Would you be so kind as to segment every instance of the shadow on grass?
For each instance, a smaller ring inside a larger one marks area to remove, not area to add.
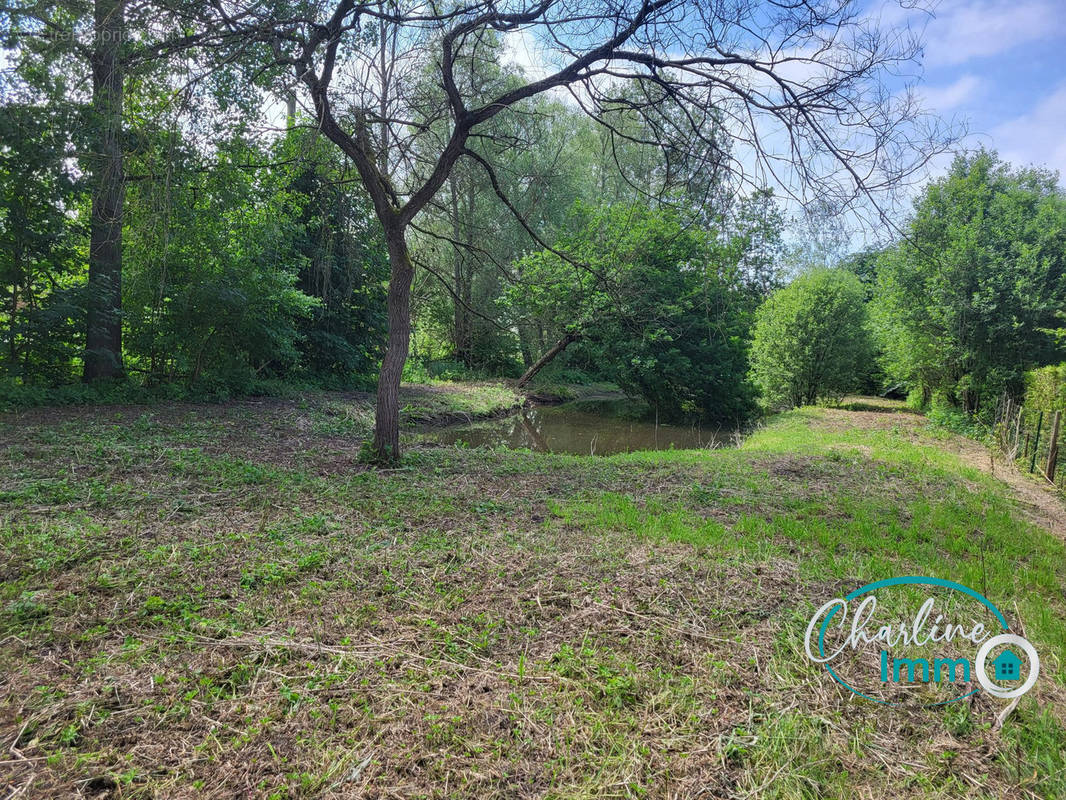
[[[831,407],[849,411],[863,411],[879,413],[904,413],[921,416],[922,412],[903,404],[875,403],[863,401],[847,402],[838,404]]]

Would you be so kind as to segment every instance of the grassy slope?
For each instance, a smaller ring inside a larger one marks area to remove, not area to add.
[[[0,669],[7,678],[0,688],[0,781],[36,798],[82,792],[112,797],[743,797],[1066,796],[1066,734],[1063,730],[1066,552],[1060,541],[1020,520],[1000,485],[950,456],[912,415],[800,410],[776,419],[736,450],[626,455],[605,459],[430,448],[413,450],[404,468],[379,474],[358,465],[359,438],[370,423],[365,402],[318,394],[301,401],[126,409],[39,411],[0,419]],[[802,634],[811,608],[879,576],[929,573],[984,588],[991,598],[1015,600],[1027,634],[1041,650],[1045,677],[998,733],[989,726],[1002,704],[984,698],[931,712],[886,709],[853,699],[802,657]],[[413,392],[408,402],[411,417],[491,412],[514,401],[505,390],[482,387],[466,393]]]

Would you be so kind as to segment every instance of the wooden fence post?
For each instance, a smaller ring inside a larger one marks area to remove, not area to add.
[[[1040,411],[1038,417],[1038,422],[1033,442],[1033,448],[1029,468],[1030,473],[1034,472],[1042,424],[1043,415],[1043,411]]]
[[[998,421],[998,436],[1001,450],[1006,451],[1009,443],[1009,424],[1012,407],[1012,402],[1011,398],[1007,397],[1004,404],[999,408],[1001,408]]]
[[[1019,447],[1021,443],[1021,438],[1020,436],[1023,407],[1019,406],[1017,410],[1014,435],[1014,443],[1011,452],[1011,460],[1013,461],[1017,458]]]
[[[1057,459],[1059,431],[1060,427],[1061,411],[1056,410],[1054,414],[1051,431],[1051,435],[1047,463],[1045,471],[1045,475],[1053,484]]]

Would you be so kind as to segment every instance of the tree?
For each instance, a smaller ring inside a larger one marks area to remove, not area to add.
[[[84,379],[88,381],[118,376],[122,370],[122,328],[121,311],[123,198],[124,194],[122,133],[123,122],[124,64],[121,52],[125,42],[126,0],[95,0],[93,11],[93,40],[89,57],[92,74],[92,92],[91,115],[93,119],[89,164],[93,176],[89,264],[89,279],[86,348]]]
[[[1055,173],[1033,168],[1014,170],[993,152],[982,151],[958,157],[947,176],[930,184],[917,201],[907,237],[878,260],[874,308],[887,374],[921,391],[926,400],[936,391],[969,412],[993,403],[1004,390],[1019,397],[1027,369],[1060,361],[1064,350],[1045,331],[1055,328],[1057,315],[1066,305],[1066,195],[1059,189]]]
[[[215,392],[247,391],[257,377],[293,375],[303,358],[301,329],[323,302],[300,290],[300,278],[317,252],[304,239],[308,226],[301,218],[306,196],[289,190],[290,177],[244,166],[266,160],[266,154],[238,138],[216,142],[216,152],[203,156],[177,130],[164,128],[153,133],[141,129],[141,147],[130,155],[130,163],[140,169],[164,168],[169,180],[131,181],[126,213],[124,308],[127,370],[143,375],[146,383],[178,382]]]
[[[306,295],[319,301],[309,317],[300,317],[297,346],[301,353],[301,371],[316,381],[344,388],[365,384],[377,369],[384,337],[384,282],[389,274],[384,242],[365,193],[349,191],[346,184],[351,169],[340,153],[314,131],[295,129],[266,156],[291,164],[263,172],[259,178],[267,194],[285,194],[288,202],[278,220],[292,219],[301,265],[297,287]]]
[[[681,0],[642,0],[633,3],[595,2],[577,9],[556,0],[510,3],[474,2],[443,8],[420,0],[338,1],[327,4],[216,3],[206,22],[243,37],[242,57],[255,52],[255,42],[268,43],[275,63],[287,65],[306,91],[320,130],[352,160],[371,199],[389,249],[388,339],[380,370],[373,451],[384,462],[399,458],[399,385],[410,337],[409,301],[414,268],[407,240],[411,224],[445,185],[460,158],[480,166],[497,190],[494,166],[470,146],[490,120],[549,92],[565,91],[598,123],[611,126],[602,112],[617,102],[619,84],[634,84],[648,90],[625,98],[632,111],[652,120],[671,107],[670,119],[683,127],[655,145],[680,148],[694,157],[672,159],[691,168],[707,162],[699,154],[717,146],[722,126],[773,173],[783,161],[797,166],[798,187],[846,203],[893,185],[926,161],[939,136],[916,138],[918,112],[908,100],[886,101],[879,76],[918,55],[917,43],[895,35],[885,36],[849,2],[783,4],[753,0],[732,6],[692,5]],[[488,62],[499,33],[519,33],[537,40],[545,49],[546,75],[514,86],[460,80],[459,66]],[[419,92],[413,83],[397,92],[397,75],[383,82],[374,38],[380,36],[402,43],[400,62],[420,69],[429,64],[438,75],[438,93]],[[772,147],[767,123],[786,134]]]
[[[91,90],[81,131],[83,135],[82,162],[90,178],[91,198],[84,377],[85,381],[117,376],[122,372],[121,338],[122,220],[124,187],[122,138],[124,91],[127,62],[127,0],[93,0],[89,2],[61,3],[12,2],[3,8],[7,46],[17,48],[16,57],[22,61],[15,70],[25,73],[37,69],[74,72],[88,68]]]
[[[126,187],[126,109],[129,78],[144,74],[173,55],[216,40],[216,31],[193,32],[187,24],[199,4],[178,0],[132,3],[127,0],[67,0],[63,2],[11,0],[0,5],[0,24],[5,47],[14,50],[15,73],[30,74],[29,84],[40,83],[39,74],[65,76],[70,99],[84,106],[78,154],[91,191],[83,371],[85,382],[123,375],[122,333],[123,225]],[[86,82],[91,88],[87,97],[81,87]]]
[[[76,329],[84,314],[75,288],[84,266],[79,264],[77,242],[79,229],[70,216],[70,209],[77,208],[81,191],[69,159],[73,148],[69,137],[75,110],[55,92],[49,92],[51,103],[41,104],[8,96],[0,111],[0,284],[6,295],[0,308],[0,342],[0,370],[27,383],[39,382],[60,383],[71,380],[70,361],[84,349]]]
[[[867,331],[863,286],[855,275],[844,270],[816,269],[800,276],[787,286],[777,291],[757,311],[752,347],[752,373],[769,407],[792,407],[812,403],[819,399],[838,399],[859,385],[872,352]]]
[[[663,419],[695,419],[735,422],[745,419],[753,409],[753,390],[747,379],[747,344],[751,310],[738,264],[745,254],[717,232],[682,224],[682,217],[672,209],[653,210],[641,205],[616,205],[588,213],[585,228],[552,249],[528,256],[524,272],[532,285],[530,311],[565,322],[559,341],[534,367],[541,367],[574,342],[594,370],[649,403]]]

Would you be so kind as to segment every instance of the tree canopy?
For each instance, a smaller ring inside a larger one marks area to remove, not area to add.
[[[927,397],[937,392],[969,411],[990,403],[1005,390],[1016,396],[1022,391],[1024,373],[1033,367],[1054,362],[1063,352],[1051,332],[1066,303],[1066,199],[1053,172],[1036,168],[1013,169],[992,152],[980,151],[956,158],[948,175],[929,184],[919,198],[905,238],[878,259],[876,298],[873,306],[887,375],[921,390]]]
[[[838,400],[849,391],[858,388],[865,364],[872,355],[867,329],[865,299],[862,285],[854,273],[841,269],[815,269],[801,276],[774,294],[758,309],[752,344],[752,373],[768,405],[773,408],[798,406],[824,399]]]

